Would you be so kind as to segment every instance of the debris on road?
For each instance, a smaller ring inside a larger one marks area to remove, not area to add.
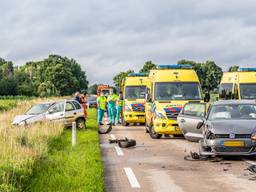
[[[251,165],[246,169],[249,170],[251,173],[256,174],[256,165]]]
[[[99,127],[98,132],[100,134],[107,134],[111,132],[112,130],[112,125],[111,123],[107,129],[102,127],[102,126]],[[105,126],[104,125],[104,127],[105,127]]]
[[[185,156],[184,159],[190,161],[204,161],[208,160],[208,156],[202,156],[195,152],[192,152],[191,150],[190,155]]]
[[[201,155],[195,152],[192,152],[191,150],[190,155],[185,156],[184,159],[184,160],[193,161],[206,161],[215,162],[219,162],[223,160],[222,158],[213,156],[207,156]]]
[[[124,138],[126,139],[110,139],[109,142],[110,144],[114,143],[118,143],[119,147],[122,148],[127,148],[131,147],[136,146],[136,140],[132,139]]]

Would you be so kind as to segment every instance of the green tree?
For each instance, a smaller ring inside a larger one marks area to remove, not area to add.
[[[15,77],[3,77],[0,81],[0,95],[16,95],[18,94],[17,87],[17,83],[15,79],[13,78]]]
[[[113,80],[116,87],[120,90],[120,89],[122,85],[123,80],[127,77],[129,73],[133,73],[135,71],[130,69],[129,70],[125,72],[121,72],[115,76],[114,76]]]
[[[88,82],[87,80],[86,73],[82,70],[80,65],[73,59],[71,59],[57,55],[48,55],[50,56],[42,61],[32,62],[27,63],[22,67],[22,71],[28,74],[30,79],[33,83],[33,85],[36,89],[37,95],[57,95],[55,94],[64,95],[70,95],[77,91],[83,91],[87,90],[88,86]]]
[[[32,96],[36,94],[36,91],[34,87],[33,86],[32,82],[31,82],[29,74],[28,74],[17,69],[16,69],[14,73],[14,77],[17,83],[17,89],[18,95],[21,95]]]
[[[214,61],[208,61],[200,63],[194,62],[196,61],[185,60],[182,60],[178,61],[178,64],[190,64],[196,72],[199,78],[203,91],[211,91],[217,88],[220,82],[223,72],[221,68],[217,65],[216,65]]]
[[[141,68],[139,72],[142,73],[150,73],[148,72],[152,69],[155,69],[156,67],[156,65],[151,61],[146,61],[142,69]]]
[[[89,86],[88,90],[88,94],[97,94],[97,86],[99,85],[96,84],[92,84],[94,85]]]
[[[239,68],[239,66],[238,65],[235,65],[231,66],[228,70],[228,72],[237,72]]]

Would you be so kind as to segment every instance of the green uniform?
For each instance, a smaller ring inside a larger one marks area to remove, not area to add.
[[[97,98],[98,110],[98,116],[97,120],[99,125],[102,121],[102,119],[104,115],[105,109],[106,111],[106,106],[107,100],[105,96],[100,96]]]
[[[110,121],[113,125],[115,123],[116,111],[116,102],[118,98],[119,97],[115,94],[110,95],[108,97],[108,101],[107,99],[108,103],[108,112],[110,120]]]

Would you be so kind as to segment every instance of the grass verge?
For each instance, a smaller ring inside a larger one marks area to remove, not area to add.
[[[11,123],[13,119],[16,115],[21,114],[34,103],[40,102],[42,100],[33,100],[29,101],[25,101],[17,103],[17,107],[11,110],[0,113],[0,170],[0,192],[14,192],[22,191],[24,184],[30,177],[32,173],[35,163],[39,159],[47,155],[48,149],[48,142],[59,136],[63,131],[63,125],[59,123],[53,123],[49,122],[33,124],[25,128],[21,126],[20,127],[14,126]]]
[[[71,130],[69,129],[64,131],[64,132],[59,138],[55,139],[50,143],[48,156],[37,163],[33,172],[34,172],[25,190],[34,192],[38,191],[43,192],[56,191],[60,192],[73,191],[79,192],[90,191],[95,191],[99,192],[104,191],[104,182],[103,165],[101,160],[96,119],[96,110],[91,108],[88,112],[89,115],[87,123],[87,130],[83,131],[77,131],[77,143],[75,147],[71,148]]]

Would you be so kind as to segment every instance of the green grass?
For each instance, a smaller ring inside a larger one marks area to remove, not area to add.
[[[11,109],[15,107],[16,107],[17,103],[17,100],[9,99],[0,99],[0,111],[6,111]]]
[[[71,129],[65,130],[61,136],[50,143],[48,156],[38,162],[34,170],[34,173],[26,188],[24,191],[43,192],[47,192],[56,191],[60,192],[73,191],[79,192],[86,191],[95,191],[99,192],[104,191],[104,180],[103,165],[101,160],[96,119],[96,109],[88,110],[89,114],[86,131],[77,131],[77,143],[75,147],[71,148]]]

